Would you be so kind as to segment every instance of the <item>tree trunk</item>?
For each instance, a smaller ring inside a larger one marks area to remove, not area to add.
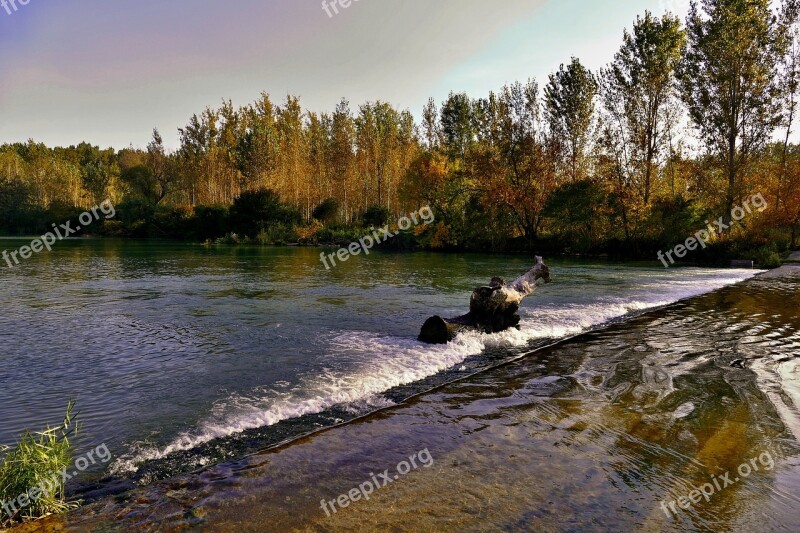
[[[732,129],[728,141],[728,158],[727,167],[728,179],[728,188],[726,202],[726,213],[724,217],[724,221],[729,227],[731,222],[731,213],[735,201],[736,185],[736,144],[737,134],[735,129]]]
[[[451,340],[461,331],[472,330],[488,333],[500,332],[519,325],[520,318],[517,312],[523,299],[535,291],[539,282],[550,283],[549,269],[543,262],[541,257],[537,257],[535,266],[530,271],[516,279],[513,283],[507,284],[500,278],[494,277],[489,286],[479,287],[474,290],[471,297],[469,313],[452,319],[444,319],[438,316],[431,317],[424,323],[418,340],[432,344],[444,344]]]

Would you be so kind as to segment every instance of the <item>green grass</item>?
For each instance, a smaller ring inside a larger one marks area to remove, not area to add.
[[[0,476],[0,527],[6,527],[22,521],[37,519],[52,514],[61,514],[76,506],[65,501],[64,486],[60,473],[62,469],[71,467],[72,453],[70,439],[77,433],[78,425],[73,415],[74,405],[71,401],[67,407],[67,412],[61,425],[33,433],[26,430],[20,438],[15,446],[0,446]],[[26,506],[22,506],[26,498],[30,503]],[[21,494],[24,499],[20,502]]]

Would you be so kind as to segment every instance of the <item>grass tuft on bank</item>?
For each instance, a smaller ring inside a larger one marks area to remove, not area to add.
[[[18,523],[68,511],[76,506],[65,501],[64,484],[60,474],[62,469],[70,467],[72,459],[72,446],[70,440],[78,432],[78,424],[74,414],[74,403],[69,401],[65,417],[61,425],[54,427],[49,426],[39,432],[25,431],[14,446],[0,446],[0,527],[9,527]],[[42,491],[39,487],[50,489]]]

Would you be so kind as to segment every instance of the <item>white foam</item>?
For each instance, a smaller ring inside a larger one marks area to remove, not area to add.
[[[370,354],[374,360],[366,361],[357,369],[342,373],[327,369],[312,378],[303,379],[301,384],[289,392],[269,391],[262,398],[233,395],[215,406],[211,417],[202,423],[196,432],[186,432],[164,448],[138,446],[129,454],[116,461],[112,468],[115,473],[132,472],[144,461],[162,458],[174,452],[188,450],[215,439],[239,433],[246,430],[270,426],[284,420],[321,412],[335,406],[362,402],[391,388],[415,382],[460,364],[469,356],[479,354],[484,346],[479,334],[467,334],[446,345],[432,346],[405,338],[388,337],[360,332],[346,332],[333,339],[334,351]],[[375,409],[388,406],[384,399],[373,401]]]
[[[240,433],[246,430],[270,426],[284,420],[321,412],[338,405],[347,406],[359,413],[387,406],[387,401],[380,394],[394,387],[410,384],[462,364],[468,357],[480,354],[485,348],[506,347],[523,347],[538,339],[556,339],[580,333],[588,329],[632,313],[666,305],[738,282],[755,275],[756,271],[681,269],[667,274],[650,274],[625,295],[601,297],[593,303],[538,305],[521,309],[521,329],[490,335],[463,333],[448,345],[430,346],[414,340],[362,332],[340,332],[331,339],[331,361],[348,361],[347,370],[325,369],[314,376],[303,378],[292,388],[284,386],[255,391],[248,396],[235,394],[217,403],[208,418],[199,424],[195,430],[185,432],[163,448],[139,444],[132,447],[131,452],[117,460],[111,469],[116,473],[134,472],[142,462],[162,458],[174,452],[188,450],[210,441]]]

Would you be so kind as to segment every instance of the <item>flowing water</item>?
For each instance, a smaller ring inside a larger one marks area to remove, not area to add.
[[[468,527],[476,512],[496,528],[656,525],[669,519],[700,529],[719,523],[785,527],[800,516],[798,349],[800,345],[797,278],[753,277],[753,272],[549,260],[554,281],[524,302],[521,329],[496,335],[464,334],[446,346],[425,346],[414,339],[424,319],[433,314],[460,315],[467,308],[470,289],[496,275],[512,278],[531,266],[529,257],[376,253],[325,271],[316,248],[208,248],[187,245],[73,240],[14,269],[0,269],[0,443],[11,443],[21,430],[58,422],[68,399],[76,399],[83,424],[78,450],[107,444],[115,460],[84,475],[71,488],[77,495],[102,495],[142,485],[156,521],[177,512],[178,524],[198,519],[179,496],[164,496],[175,483],[206,495],[209,505],[225,496],[273,491],[264,510],[277,529],[303,527],[327,519],[319,508],[320,497],[334,497],[398,461],[396,454],[428,448],[439,466],[409,475],[423,481],[385,489],[397,502],[397,518],[425,529],[441,526],[435,517],[452,512],[452,525]],[[674,501],[710,478],[767,452],[775,464],[715,496],[716,501],[664,513],[655,502]],[[400,403],[363,423],[340,427],[270,454],[248,454]],[[380,528],[378,498],[363,505],[358,516]],[[251,510],[217,518],[221,523],[249,530],[241,515],[260,516]],[[15,249],[22,242],[5,240],[2,247]],[[547,345],[582,333],[564,344]],[[347,521],[343,512],[330,520]]]

